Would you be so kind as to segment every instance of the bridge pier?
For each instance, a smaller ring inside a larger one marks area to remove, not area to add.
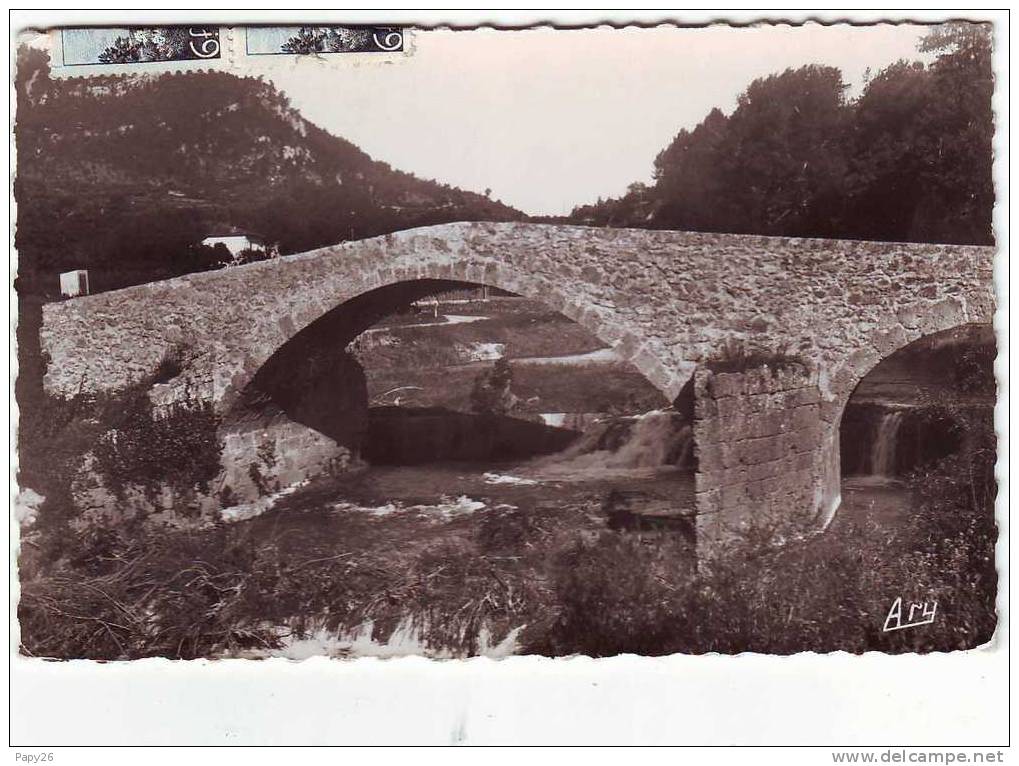
[[[343,473],[358,465],[360,445],[356,443],[342,444],[303,424],[293,420],[280,410],[271,410],[225,426],[220,431],[223,448],[221,462],[223,469],[218,481],[220,496],[226,504],[249,501],[320,475]]]
[[[787,363],[775,369],[765,366],[740,372],[718,373],[702,368],[695,374],[694,435],[697,453],[696,498],[698,548],[702,551],[761,526],[776,524],[783,530],[803,529],[818,521],[838,497],[832,496],[829,445],[833,439],[821,416],[822,406],[817,374],[798,363]],[[837,451],[834,477],[837,485]]]

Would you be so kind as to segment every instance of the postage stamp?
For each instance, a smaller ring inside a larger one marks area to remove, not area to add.
[[[246,55],[299,55],[345,53],[389,53],[404,51],[404,32],[399,28],[389,27],[323,26],[277,26],[273,27],[248,27],[243,29]]]
[[[173,26],[169,27],[135,28],[92,28],[55,30],[60,39],[61,61],[63,66],[72,66],[219,59],[222,53],[220,29],[216,27]]]
[[[231,64],[233,37],[229,27],[176,25],[157,27],[92,27],[55,29],[44,35],[33,36],[37,46],[48,48],[53,76],[89,77],[116,74],[127,71],[152,72],[227,69]]]
[[[390,62],[410,55],[413,48],[410,40],[411,30],[392,26],[264,26],[244,27],[177,25],[157,27],[92,27],[57,29],[35,39],[50,50],[51,73],[55,76],[88,77],[132,72],[195,71],[227,70],[242,73],[276,66],[267,58],[276,57],[284,63],[295,63],[302,59],[342,66],[368,58],[381,62]],[[331,54],[350,54],[346,57],[336,57]]]

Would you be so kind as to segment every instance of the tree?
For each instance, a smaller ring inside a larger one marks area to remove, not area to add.
[[[989,28],[985,24],[953,23],[934,27],[921,43],[920,50],[941,53],[928,68],[918,63],[897,62],[871,79],[856,106],[852,138],[852,160],[848,180],[849,216],[858,235],[866,238],[990,244],[992,240],[991,217],[994,196],[991,170],[993,127]]]
[[[476,413],[483,414],[506,415],[516,406],[518,399],[511,391],[513,375],[512,369],[508,360],[503,357],[495,361],[492,369],[483,371],[475,378],[470,396],[471,408]]]
[[[811,65],[753,81],[739,98],[736,110],[728,118],[715,108],[692,132],[682,131],[656,161],[657,193],[662,203],[654,223],[671,227],[769,234],[830,234],[834,223],[845,161],[840,140],[848,113],[841,73],[835,68]]]
[[[921,50],[938,52],[940,57],[930,66],[940,98],[931,104],[929,119],[939,130],[938,154],[928,174],[939,202],[930,212],[928,220],[933,223],[932,232],[939,241],[979,242],[985,244],[993,243],[991,221],[994,199],[992,172],[994,124],[991,100],[993,93],[993,76],[991,62],[991,25],[956,22],[933,28],[921,43]]]
[[[900,61],[883,70],[870,80],[856,105],[853,124],[847,136],[850,157],[846,181],[846,219],[855,236],[866,239],[909,240],[915,232],[917,213],[930,188],[926,172],[931,156],[937,153],[937,147],[928,144],[939,141],[937,133],[924,128],[922,116],[933,101],[938,97],[931,73],[920,63]]]
[[[570,219],[589,224],[781,235],[983,244],[993,242],[991,222],[994,198],[991,169],[993,133],[990,25],[961,22],[933,26],[918,48],[938,55],[930,65],[900,61],[867,78],[863,94],[854,102],[847,102],[840,72],[832,67],[807,66],[752,81],[729,116],[714,108],[693,130],[683,129],[655,160],[655,185],[644,193],[632,185],[625,196],[575,208]]]
[[[50,74],[50,60],[47,51],[25,45],[18,47],[17,56],[17,76],[14,82],[19,105],[36,105],[45,99],[45,94],[49,91],[51,83]],[[19,124],[24,115],[19,113],[18,118]]]
[[[325,32],[319,28],[311,27],[301,27],[297,34],[288,39],[281,47],[281,52],[307,55],[325,51]]]

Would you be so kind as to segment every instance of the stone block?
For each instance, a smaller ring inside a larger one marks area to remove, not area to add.
[[[725,460],[726,452],[731,452],[731,448],[727,445],[723,445],[715,443],[703,443],[695,439],[695,446],[698,462],[702,470],[711,470],[718,466],[727,467]]]
[[[810,404],[818,404],[820,401],[820,390],[815,386],[805,386],[788,392],[786,399],[785,405],[790,408]]]
[[[744,402],[733,396],[718,398],[715,400],[716,408],[716,417],[728,424],[734,420],[744,418],[745,407]]]
[[[967,317],[964,307],[960,301],[954,298],[944,300],[925,309],[920,316],[919,328],[925,335],[953,328],[958,325],[966,323]]]

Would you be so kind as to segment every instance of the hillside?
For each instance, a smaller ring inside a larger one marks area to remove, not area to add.
[[[19,288],[33,293],[54,291],[57,271],[88,267],[95,292],[209,267],[196,259],[191,247],[206,236],[236,229],[257,234],[287,253],[412,227],[461,220],[516,220],[523,214],[487,197],[398,171],[305,120],[269,82],[221,73],[168,74],[152,77],[100,77],[51,80],[45,54],[26,48],[19,53],[17,136],[18,163],[15,193],[19,208],[16,242],[21,258]]]

